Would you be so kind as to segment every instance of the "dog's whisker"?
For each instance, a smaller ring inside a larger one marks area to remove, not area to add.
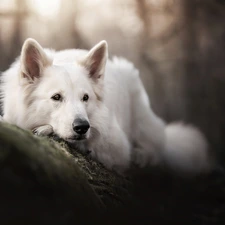
[[[90,126],[92,127],[90,127],[91,131],[90,133],[91,137],[99,136],[100,134],[99,130],[94,127]]]

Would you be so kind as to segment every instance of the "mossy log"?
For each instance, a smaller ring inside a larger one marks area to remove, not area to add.
[[[185,179],[172,175],[166,171],[150,168],[142,170],[135,168],[130,171],[129,176],[124,177],[106,169],[101,164],[94,161],[88,157],[69,147],[62,141],[56,141],[50,138],[33,136],[30,132],[5,123],[0,123],[0,224],[49,224],[85,224],[89,223],[96,224],[150,224],[154,225],[159,224],[225,224],[225,176],[223,171],[215,171],[207,176],[190,179]]]

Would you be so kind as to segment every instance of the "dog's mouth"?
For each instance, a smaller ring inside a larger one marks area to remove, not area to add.
[[[63,138],[66,142],[71,143],[71,144],[80,142],[84,141],[88,139],[90,140],[91,139],[97,135],[99,134],[98,130],[93,127],[90,128],[91,132],[88,132],[84,134],[75,134],[67,138]]]
[[[67,138],[64,140],[70,143],[75,143],[73,142],[81,141],[87,139],[86,135],[76,135],[69,138]]]

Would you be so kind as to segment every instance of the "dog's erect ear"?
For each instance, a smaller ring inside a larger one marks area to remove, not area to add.
[[[51,61],[47,56],[43,49],[38,42],[33,39],[30,38],[26,40],[23,45],[21,55],[21,70],[22,76],[32,81],[36,78],[39,78],[43,70],[43,68],[49,65],[51,65],[52,62]]]
[[[105,67],[108,56],[108,51],[107,42],[105,41],[101,41],[90,50],[85,58],[81,62],[84,67],[89,71],[89,77],[96,81],[99,79],[104,77]]]

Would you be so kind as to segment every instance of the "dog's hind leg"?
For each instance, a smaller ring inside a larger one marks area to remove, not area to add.
[[[45,125],[37,127],[32,130],[33,134],[40,136],[47,136],[53,134],[53,127],[50,125]]]
[[[194,174],[208,172],[212,167],[213,163],[211,159],[211,155],[209,154],[207,141],[203,134],[195,127],[181,124],[171,124],[166,126],[163,120],[156,116],[150,107],[148,96],[140,80],[135,82],[135,91],[132,99],[133,103],[132,105],[133,125],[132,129],[134,133],[133,137],[134,143],[133,153],[134,157],[134,162],[140,166],[155,165],[165,166],[179,172]]]

